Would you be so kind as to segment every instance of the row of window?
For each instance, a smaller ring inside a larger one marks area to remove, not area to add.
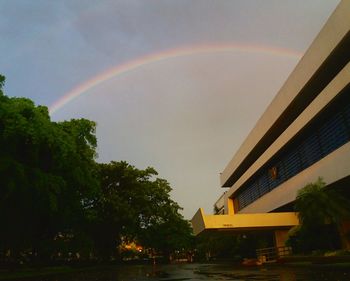
[[[349,100],[350,92],[348,89],[330,106],[302,133],[290,144],[273,159],[272,159],[245,184],[241,189],[242,190],[237,196],[235,202],[235,209],[240,210],[275,188],[292,177],[321,159],[350,140],[350,98]]]

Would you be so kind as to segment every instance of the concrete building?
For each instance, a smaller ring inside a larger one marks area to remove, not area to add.
[[[229,188],[214,205],[218,213],[214,215],[205,215],[200,208],[191,221],[196,234],[212,230],[227,230],[231,231],[269,229],[275,230],[276,246],[283,245],[289,229],[298,224],[298,219],[293,210],[293,204],[298,190],[322,177],[329,187],[343,188],[347,186],[350,191],[350,23],[350,0],[342,0],[276,96],[220,176],[221,186]]]

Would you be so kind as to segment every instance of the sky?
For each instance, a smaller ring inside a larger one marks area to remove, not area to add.
[[[9,96],[18,96],[30,98],[37,104],[49,106],[52,121],[68,120],[72,118],[86,118],[97,122],[98,162],[104,162],[124,160],[140,169],[152,166],[158,171],[159,177],[167,179],[173,188],[170,196],[184,208],[182,214],[189,220],[201,206],[208,215],[212,212],[214,203],[225,190],[220,187],[219,174],[223,170],[296,65],[337,5],[340,0],[102,0],[32,0],[0,0],[0,73],[6,76],[5,93]]]

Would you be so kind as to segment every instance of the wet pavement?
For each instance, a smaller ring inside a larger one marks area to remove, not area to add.
[[[117,266],[112,269],[94,272],[90,271],[52,276],[40,277],[25,279],[21,279],[21,281],[99,281],[153,281],[157,280],[170,281],[193,280],[200,280],[204,281],[213,280],[233,280],[237,281],[254,280],[258,281],[262,280],[277,281],[350,281],[350,267],[312,266],[281,266],[277,265],[271,266],[249,267],[245,267],[229,264],[179,264],[175,265],[154,265],[156,266],[147,265]]]

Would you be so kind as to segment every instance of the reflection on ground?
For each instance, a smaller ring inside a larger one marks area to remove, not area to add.
[[[166,281],[199,280],[203,281],[210,280],[225,280],[246,281],[250,280],[261,281],[265,280],[272,281],[350,281],[350,268],[344,267],[320,266],[282,266],[278,265],[254,267],[243,267],[227,263],[225,264],[189,264],[167,265],[157,265],[153,266],[149,265],[117,266],[115,268],[106,270],[93,272],[89,271],[66,275],[54,276],[41,278],[24,279],[20,281],[30,281],[34,280],[47,281],[146,281],[152,281],[159,280]]]

